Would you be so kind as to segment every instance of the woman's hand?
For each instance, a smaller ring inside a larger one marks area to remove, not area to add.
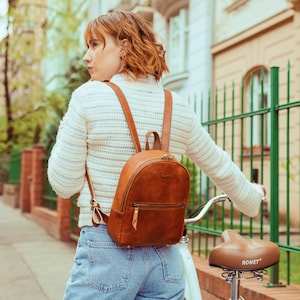
[[[260,184],[254,183],[252,183],[258,187],[260,187],[263,193],[262,201],[265,201],[266,200],[266,196],[267,192],[265,186]]]

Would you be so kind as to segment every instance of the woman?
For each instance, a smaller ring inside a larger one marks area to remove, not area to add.
[[[109,214],[121,169],[130,156],[136,153],[121,106],[113,90],[103,82],[110,81],[118,85],[125,94],[135,121],[141,144],[144,145],[146,132],[150,129],[161,133],[164,104],[164,94],[159,82],[163,73],[168,71],[162,45],[158,43],[152,30],[141,17],[131,12],[116,11],[99,17],[89,23],[85,32],[87,51],[83,58],[92,79],[74,91],[67,112],[60,125],[56,142],[49,160],[48,174],[50,183],[58,195],[65,198],[79,192],[78,204],[80,208],[79,225],[82,228],[75,257],[75,261],[65,294],[65,299],[184,299],[184,281],[177,246],[132,248],[132,249],[118,247],[108,235],[105,223],[95,228],[91,221],[90,196],[88,185],[85,179],[85,166],[87,165],[97,199],[105,213]],[[178,158],[185,154],[201,168],[220,189],[230,196],[239,210],[250,216],[255,216],[258,212],[264,192],[262,187],[250,183],[222,149],[217,146],[201,126],[199,121],[187,101],[172,92],[173,103],[170,145],[170,152]]]

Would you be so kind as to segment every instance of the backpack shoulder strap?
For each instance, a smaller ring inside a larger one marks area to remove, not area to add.
[[[162,145],[161,149],[167,152],[168,152],[169,148],[170,132],[171,125],[172,111],[172,93],[168,90],[164,90],[165,96],[164,118],[163,123],[162,135],[162,139],[161,143]]]
[[[127,101],[125,96],[121,89],[115,84],[111,82],[104,82],[113,89],[119,99],[127,121],[135,147],[135,148],[137,152],[141,152],[142,149],[141,148],[137,132],[133,117]]]

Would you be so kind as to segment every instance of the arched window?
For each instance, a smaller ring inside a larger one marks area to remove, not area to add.
[[[246,101],[247,113],[251,113],[246,122],[246,132],[244,141],[246,147],[255,146],[260,146],[260,148],[269,149],[270,141],[270,134],[269,130],[270,126],[270,119],[269,114],[262,112],[262,109],[267,108],[270,103],[269,75],[267,69],[260,67],[251,71],[248,76],[246,80]]]

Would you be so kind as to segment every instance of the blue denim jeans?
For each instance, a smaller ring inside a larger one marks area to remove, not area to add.
[[[149,247],[126,248],[118,247],[109,236],[105,224],[98,227],[86,227],[82,228],[76,251],[74,262],[70,278],[68,281],[64,298],[66,300],[95,300],[114,299],[118,300],[165,299],[180,300],[184,299],[184,284],[183,271],[178,249],[176,245],[171,246]]]

